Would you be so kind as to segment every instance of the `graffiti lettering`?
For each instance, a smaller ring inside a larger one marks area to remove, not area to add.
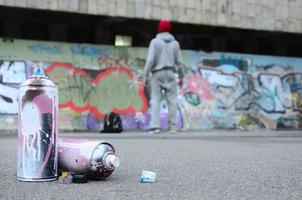
[[[292,100],[292,104],[293,110],[300,112],[302,112],[302,73],[290,73],[288,74],[283,76],[282,79],[282,83],[283,85],[287,85],[291,88],[290,89]]]
[[[214,91],[213,94],[215,97],[217,101],[217,106],[224,109],[228,108],[234,105],[235,102],[242,96],[243,96],[246,91],[242,83],[240,81],[244,79],[240,79],[236,74],[226,74],[221,71],[222,70],[202,68],[201,67],[200,72],[201,76],[208,81]]]
[[[300,74],[295,77],[287,75],[281,79],[279,75],[264,73],[257,74],[259,78],[255,79],[245,73],[232,73],[228,74],[216,69],[200,68],[200,75],[207,80],[211,86],[212,90],[219,108],[228,109],[235,104],[235,110],[248,110],[254,106],[255,106],[268,113],[284,113],[286,109],[290,108],[292,103],[295,107],[294,109],[299,110],[298,106],[301,105],[297,99],[301,99],[297,91],[301,91],[301,76]],[[291,101],[291,92],[295,94],[294,102]]]
[[[0,61],[0,113],[7,114],[16,114],[18,111],[18,102],[17,100],[18,96],[18,92],[17,85],[22,82],[26,80],[26,77],[25,62],[19,61]]]
[[[26,79],[25,62],[19,61],[0,61],[0,83],[21,83],[25,81]]]
[[[117,67],[126,67],[124,66],[131,67],[133,65],[134,61],[133,61],[128,57],[114,59],[108,56],[102,56],[98,58],[98,64],[100,68]]]
[[[182,92],[181,90],[181,95],[183,95],[189,103],[196,106],[200,104],[202,98],[204,100],[210,99],[214,98],[213,97],[211,93],[210,86],[207,80],[198,75],[192,75],[194,76],[189,76],[185,77],[184,82],[185,83]]]
[[[112,111],[122,114],[138,112],[145,112],[147,109],[147,101],[144,95],[144,91],[142,85],[139,81],[134,79],[135,77],[129,69],[125,68],[109,68],[97,75],[95,79],[90,79],[85,71],[76,69],[72,65],[64,63],[54,63],[45,70],[49,77],[58,85],[60,92],[60,108],[70,108],[77,112],[90,111],[98,118],[103,119],[105,114]],[[121,99],[120,96],[127,96],[127,98]],[[133,85],[137,86],[134,88],[131,86]]]
[[[103,48],[96,47],[89,45],[77,44],[73,44],[70,48],[70,50],[73,55],[81,56],[88,56],[92,58],[96,58],[100,56],[107,55],[109,54],[108,50]]]
[[[28,45],[28,49],[35,53],[52,54],[62,54],[62,52],[63,52],[61,47],[56,45],[37,44],[32,44],[34,45]]]
[[[6,85],[0,83],[0,113],[11,114],[16,114],[18,111],[18,100],[17,102],[18,94],[18,89],[15,87],[13,87]]]
[[[38,66],[42,67],[51,80],[58,86],[60,97],[59,107],[60,128],[72,130],[98,130],[102,128],[104,115],[108,112],[114,111],[120,114],[126,129],[144,129],[149,127],[150,117],[148,110],[149,84],[145,88],[139,78],[144,66],[147,48],[131,48],[117,49],[113,46],[96,45],[30,41],[14,39],[13,43],[0,41],[0,118],[12,125],[16,123],[18,85],[32,74],[32,69]],[[292,58],[224,53],[208,53],[187,50],[182,52],[186,68],[183,88],[179,88],[178,105],[178,125],[188,129],[218,128],[231,128],[245,126],[273,128],[286,127],[296,128],[302,127],[302,71],[301,67],[302,59],[298,58]],[[160,114],[161,127],[165,128],[168,123],[168,108],[162,102]],[[26,56],[27,61],[17,59],[22,59]],[[52,62],[42,62],[46,59]],[[7,129],[12,129],[17,126],[12,126]],[[0,124],[0,128],[6,127]]]

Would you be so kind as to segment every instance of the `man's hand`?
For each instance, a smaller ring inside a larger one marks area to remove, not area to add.
[[[140,76],[140,79],[142,83],[142,84],[145,88],[148,83],[148,81],[147,77],[142,76],[141,78]]]
[[[142,84],[143,87],[145,87],[147,83],[147,80],[145,76],[141,75],[140,76],[139,74],[138,79]]]
[[[146,87],[148,83],[148,80],[147,79],[143,79],[143,81],[142,82],[144,87]]]
[[[183,86],[183,79],[180,79],[178,83],[179,87],[182,88]]]

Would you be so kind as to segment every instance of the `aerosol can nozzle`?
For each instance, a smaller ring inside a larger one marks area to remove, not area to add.
[[[107,166],[111,168],[115,168],[119,167],[120,163],[120,162],[119,158],[115,155],[114,154],[110,154],[106,157],[105,162],[106,166]]]
[[[37,67],[34,71],[33,73],[33,77],[37,77],[40,78],[38,77],[44,78],[48,78],[45,74],[43,69],[41,67]]]

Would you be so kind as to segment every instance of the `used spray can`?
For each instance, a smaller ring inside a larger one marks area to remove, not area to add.
[[[18,130],[18,151],[17,174],[17,179],[21,181],[49,181],[57,179],[57,148],[56,144],[57,130],[58,93],[57,88],[53,82],[49,80],[41,68],[37,68],[29,79],[20,85],[18,101],[19,101]]]
[[[118,167],[120,163],[119,159],[116,155],[116,152],[113,146],[107,142],[103,141],[80,140],[78,139],[58,139],[58,166],[60,173],[65,171],[69,172],[73,172],[87,175],[89,179],[103,179],[110,176],[114,170]]]

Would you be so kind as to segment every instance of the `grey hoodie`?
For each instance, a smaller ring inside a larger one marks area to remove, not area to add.
[[[156,70],[160,70],[165,67],[177,67],[175,71],[178,71],[179,75],[179,78],[182,79],[183,77],[182,58],[180,50],[180,46],[179,44],[175,39],[173,35],[168,32],[161,32],[163,33],[158,33],[155,38],[151,41],[149,46],[148,53],[145,66],[144,69],[144,76],[147,77],[149,73]]]

